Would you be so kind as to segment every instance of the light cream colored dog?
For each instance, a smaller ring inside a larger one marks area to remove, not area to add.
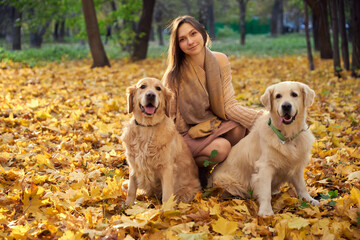
[[[314,138],[306,123],[306,108],[312,105],[315,94],[307,85],[297,82],[283,82],[268,87],[265,92],[261,97],[261,101],[268,111],[258,118],[249,134],[233,147],[227,159],[216,167],[209,179],[209,187],[213,186],[217,186],[222,188],[232,195],[243,197],[250,197],[249,191],[252,191],[259,203],[259,207],[258,216],[273,215],[271,200],[272,193],[276,192],[283,183],[288,182],[293,184],[300,198],[304,198],[317,206],[319,202],[311,197],[308,193],[305,185],[304,176],[304,169],[308,162]]]
[[[172,92],[162,85],[160,81],[154,78],[143,78],[134,86],[127,88],[128,108],[128,113],[133,112],[133,116],[128,125],[124,130],[122,138],[125,148],[126,159],[129,166],[129,176],[128,195],[126,201],[127,204],[133,204],[136,197],[136,193],[138,188],[144,191],[146,195],[154,195],[158,197],[162,197],[162,201],[167,201],[173,193],[177,200],[189,202],[201,188],[198,176],[198,169],[190,151],[180,134],[176,130],[174,122],[168,117],[170,102],[173,97]]]

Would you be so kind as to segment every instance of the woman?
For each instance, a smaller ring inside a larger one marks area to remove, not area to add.
[[[198,166],[203,167],[208,165],[212,167],[226,158],[230,151],[232,146],[246,135],[247,130],[251,128],[255,120],[262,113],[257,111],[243,107],[234,99],[234,90],[231,81],[230,64],[228,58],[223,53],[210,51],[207,46],[210,44],[210,39],[205,29],[197,20],[190,16],[182,16],[173,20],[171,24],[171,33],[168,57],[168,66],[163,79],[164,84],[174,92],[176,97],[170,115],[174,119],[178,131],[183,134],[184,139],[191,151]],[[217,150],[217,154],[209,163],[209,158],[213,150]]]

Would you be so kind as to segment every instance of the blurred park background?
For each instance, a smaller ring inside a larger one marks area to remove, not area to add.
[[[260,56],[299,55],[308,55],[311,62],[313,52],[318,53],[322,59],[334,59],[334,70],[335,74],[343,68],[350,70],[352,57],[353,76],[360,65],[359,48],[359,25],[360,1],[356,0],[211,0],[87,0],[81,1],[75,0],[0,0],[0,59],[4,60],[21,61],[33,66],[42,62],[87,58],[93,56],[95,66],[110,65],[108,58],[113,59],[129,58],[133,60],[140,60],[149,57],[166,57],[169,35],[167,27],[172,19],[180,15],[191,15],[197,18],[207,29],[213,41],[212,49],[236,56],[253,55]],[[306,25],[309,31],[308,46],[306,39]],[[344,65],[340,64],[341,57]]]

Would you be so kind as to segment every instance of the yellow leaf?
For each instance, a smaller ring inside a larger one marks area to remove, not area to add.
[[[236,231],[238,228],[238,226],[236,222],[229,221],[226,219],[219,216],[218,220],[211,224],[212,227],[215,232],[219,233],[224,236],[227,235],[234,235]]]
[[[80,240],[82,239],[83,231],[83,230],[79,230],[75,232],[71,231],[66,231],[63,236],[58,239],[60,240]]]
[[[140,219],[134,218],[136,219],[131,219],[123,215],[122,214],[121,219],[122,223],[121,223],[112,227],[117,228],[124,228],[133,227],[140,228],[144,228],[144,227],[148,222],[148,221],[144,219]]]
[[[12,239],[27,239],[27,237],[26,236],[31,227],[27,224],[25,226],[21,225],[14,226],[12,229],[11,235],[9,236],[11,240]]]
[[[350,198],[353,202],[358,204],[359,208],[360,206],[360,190],[354,187],[353,187],[350,192]]]
[[[37,164],[42,165],[44,165],[51,169],[54,169],[53,163],[51,162],[49,158],[51,158],[47,155],[39,154],[35,156],[37,157],[36,158]]]
[[[33,185],[31,189],[25,189],[22,201],[23,205],[23,210],[28,212],[32,212],[39,211],[39,208],[43,205],[49,202],[45,200],[41,200],[41,198],[45,190],[43,187],[39,187],[35,185]]]
[[[163,202],[161,209],[161,210],[165,212],[165,211],[169,211],[173,209],[175,206],[176,205],[175,196],[172,194],[169,199],[165,202]]]
[[[309,220],[303,218],[297,217],[294,218],[290,220],[289,219],[288,227],[291,229],[298,229],[298,230],[309,225]]]

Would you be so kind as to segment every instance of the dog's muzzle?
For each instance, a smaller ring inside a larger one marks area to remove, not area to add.
[[[291,124],[295,119],[297,114],[297,111],[293,116],[291,115],[292,111],[292,104],[288,102],[283,102],[281,106],[281,110],[282,114],[280,116],[280,124],[283,123],[287,125]]]
[[[145,104],[144,106],[140,104],[139,105],[141,112],[145,113],[147,115],[151,115],[155,114],[157,110],[156,103],[156,94],[150,91],[145,94]]]

